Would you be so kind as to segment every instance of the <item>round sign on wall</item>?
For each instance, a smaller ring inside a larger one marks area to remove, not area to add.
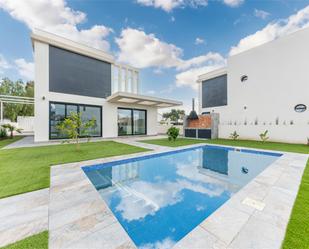
[[[294,108],[295,111],[300,113],[301,112],[307,111],[305,110],[307,109],[306,105],[302,104],[297,104]]]

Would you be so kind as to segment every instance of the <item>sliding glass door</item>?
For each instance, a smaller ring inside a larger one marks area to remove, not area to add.
[[[81,113],[82,120],[85,122],[94,118],[95,120],[95,126],[87,131],[87,134],[93,137],[97,137],[102,136],[102,108],[99,106],[93,106],[77,104],[65,103],[50,102],[50,136],[49,134],[50,139],[57,139],[68,138],[57,129],[57,127],[65,118],[69,117],[71,113]]]
[[[118,109],[118,135],[121,136],[128,135],[132,135],[132,110],[124,109]]]
[[[118,108],[118,134],[119,136],[132,135],[144,135],[147,133],[146,130],[146,124],[147,114],[146,110],[133,109],[125,108]]]

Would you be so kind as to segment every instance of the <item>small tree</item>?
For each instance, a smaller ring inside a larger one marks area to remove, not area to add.
[[[266,135],[268,135],[268,130],[265,130],[264,132],[259,135],[262,141],[264,142],[268,140],[270,138]]]
[[[169,142],[170,141],[172,141],[170,140],[174,141],[176,140],[179,134],[179,128],[177,128],[173,126],[169,128],[167,132]]]
[[[7,130],[1,127],[0,128],[0,139],[8,138],[7,137]]]
[[[2,125],[3,128],[9,130],[10,134],[10,138],[13,138],[14,134],[13,135],[14,131],[15,131],[19,133],[21,133],[22,129],[16,127],[10,124],[6,124]]]
[[[80,145],[79,141],[81,137],[86,137],[90,138],[89,131],[90,130],[95,128],[96,126],[96,121],[94,117],[86,122],[85,123],[82,119],[82,113],[71,112],[69,116],[62,121],[57,127],[60,131],[61,132],[66,135],[71,139],[75,141],[76,145],[76,149],[78,150],[80,149]],[[65,141],[68,142],[70,141]]]
[[[234,140],[237,140],[239,136],[235,130],[234,132],[230,134],[230,138]]]

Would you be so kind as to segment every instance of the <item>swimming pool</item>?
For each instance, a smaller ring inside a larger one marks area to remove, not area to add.
[[[90,166],[83,167],[84,171],[120,223],[124,228],[138,248],[148,249],[157,248],[170,248],[230,198],[235,193],[257,175],[278,158],[282,154],[247,150],[237,150],[228,147],[214,146],[201,146],[193,148],[161,153]]]

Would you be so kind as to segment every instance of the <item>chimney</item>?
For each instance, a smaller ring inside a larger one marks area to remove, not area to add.
[[[195,101],[193,97],[192,102],[192,110],[189,115],[188,118],[188,119],[193,120],[198,119],[198,116],[194,109],[195,109]]]

